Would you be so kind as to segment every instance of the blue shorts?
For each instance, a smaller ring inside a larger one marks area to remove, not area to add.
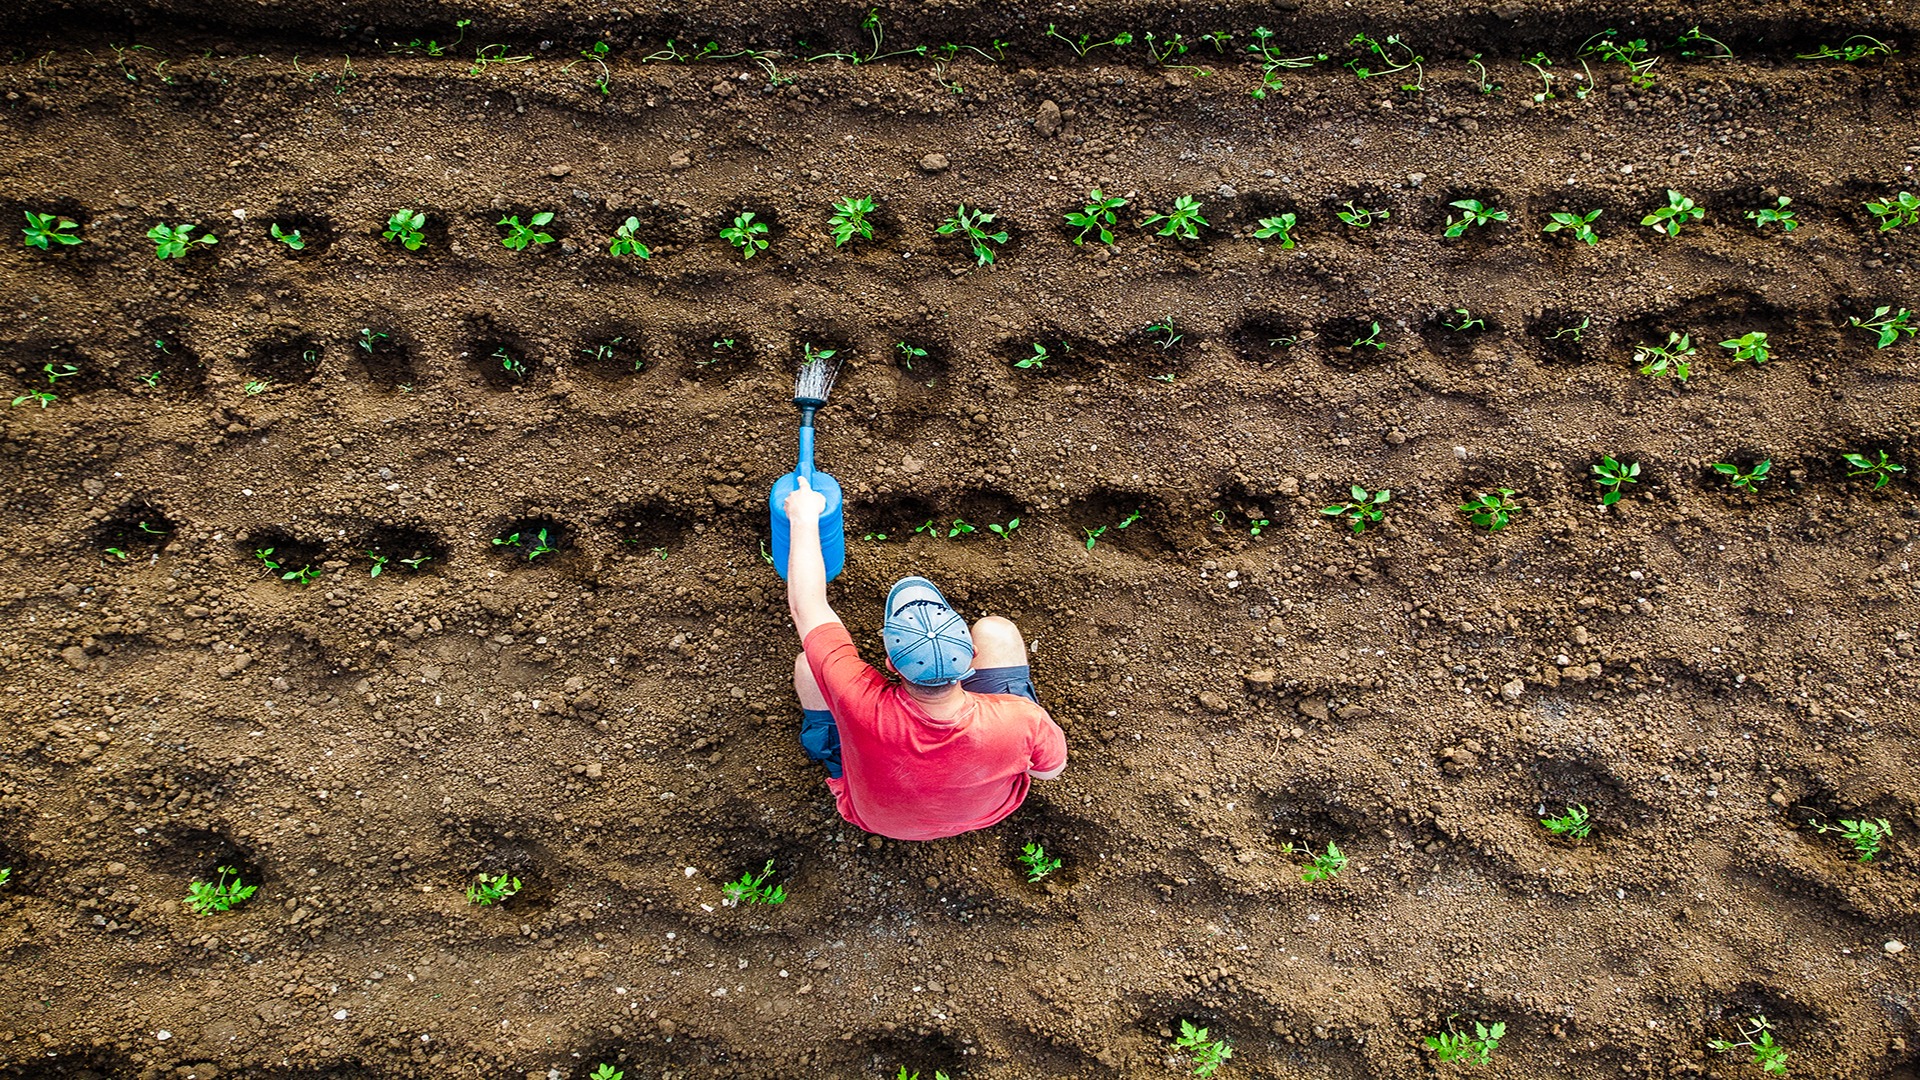
[[[807,756],[826,767],[829,777],[841,778],[840,742],[836,724],[829,710],[803,710],[800,741]],[[976,670],[962,682],[963,689],[976,694],[1024,696],[1038,705],[1037,694],[1031,676],[1030,664]]]

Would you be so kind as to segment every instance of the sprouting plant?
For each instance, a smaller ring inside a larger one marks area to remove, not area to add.
[[[283,230],[278,223],[270,223],[269,233],[273,239],[282,243],[289,249],[295,251],[305,250],[306,242],[299,229]]]
[[[1170,318],[1148,325],[1143,332],[1156,338],[1156,342],[1163,351],[1171,350],[1174,346],[1184,339],[1184,335],[1177,333]]]
[[[925,359],[928,355],[928,350],[914,345],[906,341],[902,340],[895,343],[895,351],[900,354],[900,363],[906,370],[913,371],[913,361],[917,359]]]
[[[524,361],[512,354],[506,346],[502,345],[496,348],[489,358],[500,362],[502,371],[509,377],[517,381],[524,380],[527,374],[527,369]]]
[[[1271,520],[1266,518],[1250,518],[1248,524],[1248,530],[1251,537],[1257,539],[1267,527],[1271,526]]]
[[[1839,47],[1823,44],[1815,52],[1807,54],[1796,54],[1796,59],[1832,59],[1847,63],[1854,63],[1871,58],[1891,56],[1896,50],[1888,44],[1867,35],[1856,34],[1845,39]]]
[[[1602,61],[1619,63],[1627,68],[1630,84],[1641,89],[1651,88],[1656,80],[1651,70],[1657,62],[1645,38],[1622,42],[1615,41],[1617,30],[1608,29],[1591,36],[1578,52],[1582,55],[1593,55]]]
[[[1767,478],[1771,468],[1771,460],[1763,460],[1749,469],[1744,470],[1736,463],[1716,463],[1711,466],[1714,471],[1727,477],[1732,487],[1738,490],[1752,492],[1756,490],[1756,486]]]
[[[1791,232],[1799,226],[1795,211],[1788,209],[1792,201],[1790,197],[1780,195],[1774,207],[1764,207],[1746,212],[1744,217],[1754,223],[1757,230],[1763,230],[1768,224],[1779,224],[1784,231]]]
[[[1485,227],[1493,222],[1505,222],[1510,219],[1507,211],[1494,209],[1478,200],[1464,199],[1451,202],[1449,205],[1464,211],[1456,221],[1450,214],[1444,234],[1448,238],[1462,237],[1470,227]]]
[[[1125,199],[1106,195],[1098,188],[1094,188],[1089,194],[1082,210],[1066,213],[1063,218],[1069,227],[1078,227],[1080,231],[1073,243],[1081,245],[1089,231],[1096,231],[1102,244],[1112,244],[1114,240],[1111,229],[1117,220],[1116,211],[1128,205]]]
[[[1459,321],[1449,321],[1446,316],[1442,316],[1441,321],[1442,325],[1451,330],[1462,333],[1477,329],[1484,331],[1487,327],[1483,318],[1473,316],[1468,308],[1464,307],[1452,309],[1452,314],[1457,315]]]
[[[1257,219],[1259,227],[1252,234],[1258,239],[1278,239],[1282,249],[1294,249],[1295,242],[1291,235],[1296,223],[1297,217],[1292,213],[1284,213],[1277,216]]]
[[[1769,1023],[1764,1016],[1754,1016],[1746,1023],[1738,1026],[1738,1040],[1713,1039],[1708,1042],[1709,1048],[1717,1052],[1728,1053],[1743,1050],[1750,1051],[1752,1063],[1771,1075],[1785,1076],[1788,1070],[1788,1053],[1773,1037]]]
[[[1696,222],[1704,217],[1704,208],[1697,206],[1692,199],[1673,189],[1667,189],[1668,205],[1657,208],[1642,219],[1641,224],[1651,226],[1655,231],[1670,236],[1677,236],[1682,226],[1689,222]]]
[[[382,573],[391,557],[369,550],[364,553],[372,560],[369,578],[377,578]]]
[[[162,372],[157,370],[142,374],[136,376],[136,380],[150,388],[157,388],[162,376]]]
[[[1486,1065],[1506,1032],[1504,1022],[1497,1022],[1490,1026],[1476,1022],[1474,1035],[1450,1031],[1424,1038],[1425,1044],[1441,1063],[1460,1062],[1471,1065]]]
[[[1048,857],[1043,846],[1038,843],[1031,842],[1024,845],[1018,859],[1026,872],[1030,883],[1038,882],[1063,865],[1061,859]]]
[[[644,260],[651,258],[651,250],[636,236],[641,226],[639,218],[630,216],[616,228],[609,245],[609,255],[615,257],[630,255]]]
[[[370,331],[370,328],[362,328],[355,344],[368,353],[372,353],[379,342],[390,339],[390,334]]]
[[[1362,534],[1371,525],[1376,525],[1384,519],[1385,507],[1392,495],[1388,488],[1373,492],[1360,485],[1353,485],[1350,489],[1350,501],[1324,507],[1319,512],[1325,516],[1348,519],[1352,532],[1357,535]]]
[[[543,527],[538,532],[525,556],[526,560],[531,562],[544,555],[556,552],[558,548],[549,545],[549,530]],[[492,538],[491,543],[495,546],[523,548],[521,533],[515,532],[504,538],[498,537]]]
[[[589,1080],[623,1080],[625,1071],[614,1069],[611,1065],[601,1062],[589,1076]]]
[[[211,884],[199,881],[190,883],[184,903],[194,913],[201,916],[228,911],[249,899],[257,890],[257,886],[243,885],[238,870],[231,866],[219,866],[217,870],[216,882]]]
[[[1109,40],[1094,42],[1092,34],[1081,34],[1077,41],[1058,32],[1055,24],[1049,23],[1047,30],[1047,36],[1059,39],[1068,45],[1075,52],[1077,57],[1083,58],[1092,50],[1101,47],[1111,46],[1118,47],[1130,44],[1134,38],[1130,32],[1122,31]]]
[[[271,387],[269,382],[258,380],[251,380],[243,383],[243,392],[249,396],[256,396],[265,392]]]
[[[81,244],[82,239],[77,233],[78,223],[68,218],[51,214],[39,214],[32,211],[24,211],[26,224],[23,230],[26,246],[48,251],[49,243],[68,246]]]
[[[1355,349],[1362,347],[1371,347],[1377,350],[1384,351],[1386,347],[1384,343],[1379,340],[1379,336],[1382,332],[1380,324],[1376,321],[1371,321],[1367,333],[1351,342],[1351,347]]]
[[[1468,65],[1475,75],[1477,89],[1484,96],[1489,96],[1504,89],[1502,85],[1491,80],[1489,71],[1482,61],[1482,54],[1477,53],[1468,59]]]
[[[1416,73],[1413,82],[1402,84],[1400,89],[1411,92],[1424,92],[1424,57],[1418,55],[1396,35],[1389,35],[1382,39],[1376,39],[1363,33],[1357,33],[1347,44],[1365,46],[1365,52],[1362,56],[1349,60],[1344,66],[1353,71],[1360,80],[1412,70]],[[1371,66],[1377,61],[1378,69]]]
[[[596,363],[605,364],[614,358],[618,349],[627,343],[625,336],[616,336],[607,341],[579,349],[580,353]],[[633,361],[633,371],[637,372],[643,369],[645,362],[643,358],[635,357]]]
[[[1875,348],[1886,348],[1897,342],[1902,333],[1912,336],[1920,332],[1920,328],[1909,324],[1913,314],[1903,307],[1898,309],[1897,313],[1889,314],[1894,310],[1889,306],[1879,306],[1870,318],[1850,317],[1849,326],[1870,331],[1878,335]]]
[[[1471,524],[1486,528],[1490,531],[1498,531],[1508,526],[1512,514],[1518,511],[1519,507],[1511,498],[1515,493],[1514,489],[1498,488],[1492,493],[1481,494],[1460,505],[1459,511],[1468,514]]]
[[[1551,88],[1558,77],[1546,70],[1554,62],[1543,52],[1538,52],[1531,57],[1524,59],[1521,63],[1533,69],[1542,81],[1543,90],[1532,95],[1532,99],[1537,105],[1558,97]]]
[[[1177,1049],[1188,1051],[1193,1061],[1192,1075],[1198,1077],[1211,1077],[1234,1053],[1226,1038],[1210,1039],[1208,1029],[1183,1019],[1180,1023],[1180,1034],[1172,1044]]]
[[[1877,856],[1884,843],[1893,833],[1887,819],[1869,820],[1864,818],[1856,821],[1841,820],[1838,826],[1815,822],[1815,829],[1822,833],[1837,832],[1855,849],[1860,862],[1870,862]]]
[[[0,867],[0,887],[6,886],[10,881],[12,871],[11,868]]]
[[[490,878],[483,874],[478,875],[476,881],[467,887],[465,894],[470,904],[485,907],[500,903],[513,896],[522,888],[521,880],[503,873]]]
[[[900,1065],[894,1080],[920,1080],[920,1074],[917,1070],[909,1072],[905,1065]],[[950,1080],[949,1076],[944,1071],[936,1069],[933,1074],[934,1080]]]
[[[190,224],[171,226],[162,223],[152,227],[145,235],[156,244],[156,257],[161,260],[184,258],[193,245],[217,245],[218,238],[210,233],[195,238],[193,234],[197,226]]]
[[[166,527],[154,525],[146,521],[138,521],[136,527],[141,531],[150,535],[164,536],[169,534],[170,530]]]
[[[381,238],[397,242],[410,251],[417,251],[424,245],[426,213],[403,208],[395,211],[389,218]]]
[[[1570,836],[1577,839],[1586,839],[1591,833],[1591,824],[1589,812],[1584,805],[1574,804],[1566,807],[1563,815],[1559,817],[1541,818],[1541,825],[1555,835]]]
[[[306,564],[298,569],[288,570],[281,574],[282,579],[304,586],[310,585],[324,577],[324,571]]]
[[[36,403],[43,409],[49,407],[58,400],[58,396],[53,392],[44,390],[30,390],[16,397],[11,402],[12,406],[19,407],[31,403]]]
[[[1358,207],[1352,199],[1342,203],[1344,209],[1335,211],[1335,217],[1351,227],[1364,229],[1372,226],[1376,220],[1384,221],[1390,219],[1390,212],[1386,209],[1367,209]]]
[[[1902,191],[1883,202],[1867,202],[1862,204],[1877,220],[1879,231],[1883,232],[1920,223],[1920,198],[1907,191]]]
[[[1893,474],[1906,471],[1904,466],[1889,459],[1885,451],[1881,449],[1878,453],[1878,460],[1869,459],[1865,455],[1857,453],[1848,453],[1843,455],[1843,460],[1850,466],[1849,477],[1870,476],[1874,477],[1873,491],[1882,490],[1893,478]]]
[[[1003,539],[1011,539],[1015,531],[1021,526],[1021,518],[1015,517],[1004,524],[992,523],[987,524],[988,531]]]
[[[1597,208],[1583,215],[1572,212],[1550,212],[1549,223],[1543,226],[1541,232],[1546,233],[1568,230],[1575,239],[1590,246],[1597,246],[1599,239],[1591,224],[1604,212]]]
[[[1677,37],[1675,45],[1680,48],[1681,57],[1693,59],[1733,59],[1735,54],[1726,44],[1702,32],[1699,27],[1695,26]],[[1714,52],[1701,51],[1698,47],[1704,44],[1718,50]]]
[[[1721,341],[1719,346],[1732,350],[1734,362],[1751,362],[1757,365],[1763,365],[1772,359],[1767,332],[1754,331],[1737,338]]]
[[[829,219],[829,225],[834,235],[836,247],[844,246],[856,237],[863,239],[872,239],[873,227],[866,217],[876,212],[877,204],[870,195],[857,198],[847,197],[832,204],[833,213]]]
[[[977,531],[976,527],[956,517],[948,528],[947,539],[954,539],[964,535],[971,534]]]
[[[472,19],[461,19],[456,22],[457,35],[453,40],[443,45],[435,40],[423,41],[417,38],[405,45],[395,42],[393,47],[387,50],[391,53],[405,52],[412,49],[423,49],[429,57],[442,57],[464,39],[464,30],[472,24]]]
[[[773,871],[774,863],[770,858],[765,863],[761,872],[757,876],[750,871],[743,872],[741,879],[723,887],[722,892],[732,904],[781,904],[788,898],[784,886],[776,885],[767,888],[764,884]]]
[[[1309,846],[1302,845],[1297,849],[1292,844],[1284,845],[1283,851],[1288,854],[1298,854],[1306,856],[1311,860],[1302,869],[1302,881],[1308,883],[1333,880],[1343,871],[1350,861],[1333,842],[1329,842],[1324,853],[1314,854]]]
[[[410,558],[397,560],[402,564],[408,567],[412,570],[418,572],[424,563],[432,560],[432,555],[421,555]]]
[[[996,215],[980,210],[969,210],[964,203],[959,203],[954,214],[941,223],[936,230],[939,235],[963,237],[968,242],[978,266],[993,264],[996,254],[994,248],[1007,242],[1008,234],[1004,229],[997,232],[988,232],[986,228],[996,220]]]
[[[281,569],[281,564],[273,560],[274,548],[255,549],[252,556],[260,561],[266,570],[273,573],[278,573]]]
[[[1177,236],[1190,240],[1198,239],[1198,227],[1211,225],[1201,214],[1204,204],[1191,195],[1182,195],[1176,199],[1173,207],[1168,213],[1151,215],[1142,222],[1142,227],[1150,229],[1157,224],[1161,226],[1157,232],[1159,236]]]
[[[1581,323],[1575,326],[1561,328],[1546,336],[1548,340],[1558,340],[1567,339],[1577,343],[1582,342],[1584,334],[1590,327],[1590,317],[1583,317]]]
[[[127,560],[130,556],[129,552],[122,548],[114,547],[108,547],[104,549],[107,554],[113,555],[123,561]]]
[[[1670,331],[1667,342],[1663,345],[1643,344],[1636,346],[1633,362],[1640,365],[1640,373],[1655,377],[1672,377],[1683,383],[1690,377],[1691,358],[1697,351],[1691,344],[1689,335]]]
[[[1082,527],[1085,540],[1085,546],[1088,551],[1094,550],[1097,542],[1108,530],[1108,526],[1103,525],[1097,528]]]
[[[1626,484],[1637,483],[1641,465],[1637,462],[1622,462],[1609,455],[1603,455],[1600,463],[1591,467],[1595,485],[1602,489],[1602,506],[1609,506],[1619,501],[1623,494],[1622,487]]]
[[[1273,32],[1264,26],[1253,29],[1255,43],[1248,46],[1248,51],[1258,54],[1262,63],[1262,84],[1249,92],[1255,100],[1264,100],[1269,92],[1284,89],[1284,82],[1278,73],[1284,70],[1306,68],[1328,59],[1327,53],[1309,54],[1296,57],[1286,57],[1272,44]]]
[[[1037,342],[1032,345],[1033,351],[1032,355],[1015,361],[1014,367],[1024,369],[1044,369],[1046,360],[1050,357],[1049,350],[1043,345]]]
[[[1136,509],[1129,513],[1120,521],[1115,526],[1117,529],[1124,530],[1144,517],[1144,510]]]
[[[517,214],[504,217],[495,224],[508,227],[508,233],[500,241],[503,247],[513,250],[526,250],[533,246],[551,243],[555,239],[552,235],[539,229],[553,221],[555,213],[543,211],[533,214],[524,225]]]

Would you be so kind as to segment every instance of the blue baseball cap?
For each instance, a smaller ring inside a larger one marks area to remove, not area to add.
[[[918,686],[935,687],[955,683],[970,675],[975,650],[967,622],[954,610],[931,582],[921,577],[908,577],[896,583],[889,592],[883,629],[884,644],[893,666],[905,680]]]

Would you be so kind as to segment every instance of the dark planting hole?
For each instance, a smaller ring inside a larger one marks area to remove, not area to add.
[[[5,885],[0,885],[0,905],[9,897],[16,895],[46,895],[43,877],[43,864],[29,853],[29,849],[0,838],[0,868],[9,871]]]
[[[245,886],[263,887],[268,879],[256,861],[224,835],[210,830],[188,830],[175,837],[156,835],[153,844],[162,870],[210,885],[217,885],[223,880]],[[258,898],[258,892],[234,905],[235,910]]]
[[[662,557],[681,548],[693,526],[693,515],[683,509],[659,503],[637,503],[618,508],[612,516],[617,537],[626,552],[635,557]]]
[[[368,381],[383,390],[410,390],[418,378],[414,365],[412,345],[397,334],[368,326],[358,331],[348,349],[349,354],[360,367]]]
[[[241,366],[250,374],[272,382],[287,384],[304,383],[317,374],[322,357],[322,347],[318,340],[309,336],[301,335],[274,339],[257,343],[241,360]]]
[[[680,348],[683,361],[683,376],[696,381],[724,380],[745,371],[754,365],[757,355],[756,345],[740,331],[716,328],[697,332],[683,334],[680,338]]]
[[[1249,314],[1233,327],[1229,337],[1236,352],[1248,362],[1266,366],[1289,357],[1307,332],[1303,323],[1277,313]]]
[[[922,1080],[933,1080],[937,1072],[943,1072],[952,1080],[963,1080],[964,1049],[951,1037],[939,1031],[924,1037],[908,1031],[887,1032],[883,1029],[868,1034],[861,1039],[869,1058],[859,1064],[858,1074],[890,1077],[919,1075]]]
[[[1044,892],[1048,883],[1070,886],[1080,881],[1084,867],[1080,853],[1099,848],[1104,842],[1105,832],[1085,819],[1062,809],[1036,790],[996,833],[1000,843],[1003,863],[1034,892]],[[1025,849],[1030,843],[1044,850],[1044,861],[1059,860],[1061,865],[1037,881],[1033,881]]]
[[[116,549],[129,553],[152,553],[164,548],[177,528],[176,524],[146,500],[140,500],[128,504],[96,528],[94,535],[95,545],[111,553]]]
[[[596,238],[596,243],[604,253],[620,229],[631,219],[636,223],[632,230],[632,238],[647,248],[650,259],[680,251],[699,231],[695,220],[683,206],[655,202],[600,215],[597,219],[605,238]],[[632,269],[646,265],[647,261],[627,254],[618,260]]]
[[[1795,464],[1767,448],[1751,444],[1739,444],[1725,450],[1713,458],[1707,467],[1699,470],[1694,477],[1695,486],[1698,490],[1740,500],[1785,496],[1792,486],[1788,473]],[[1716,467],[1724,464],[1738,470],[1739,475],[1750,474],[1761,462],[1769,462],[1765,478],[1752,480],[1745,489],[1734,485],[1735,476]]]
[[[1171,376],[1185,370],[1188,359],[1197,345],[1197,339],[1167,316],[1128,334],[1119,344],[1108,350],[1108,355],[1153,377]]]
[[[932,388],[942,385],[951,368],[949,347],[944,340],[926,326],[894,330],[889,336],[885,361],[896,372],[900,383]]]
[[[618,382],[638,374],[646,368],[647,362],[644,340],[637,332],[618,328],[609,328],[576,343],[570,357],[572,363],[595,377],[611,382]]]
[[[315,579],[328,555],[323,544],[302,541],[284,531],[270,529],[249,533],[238,545],[244,562],[251,571],[263,577],[292,584],[311,583]]]
[[[1549,360],[1562,363],[1578,363],[1603,355],[1603,336],[1589,315],[1564,309],[1549,309],[1526,322],[1527,335],[1537,341]]]
[[[1470,304],[1461,304],[1434,313],[1421,325],[1421,334],[1430,349],[1437,354],[1451,358],[1460,358],[1470,353],[1477,341],[1500,333],[1502,328],[1498,320],[1485,309],[1476,309]]]
[[[30,341],[20,346],[8,346],[7,351],[18,357],[10,368],[19,388],[11,397],[49,393],[57,400],[68,399],[101,387],[106,383],[100,367],[71,343]]]
[[[1290,508],[1285,498],[1274,493],[1257,491],[1245,484],[1236,482],[1223,489],[1215,499],[1213,509],[1209,516],[1209,531],[1218,536],[1250,540],[1276,533],[1290,518]]]
[[[1141,493],[1102,489],[1081,500],[1074,510],[1072,517],[1079,542],[1096,552],[1104,547],[1144,556],[1161,554],[1174,549],[1169,512],[1161,501]]]
[[[543,517],[529,517],[510,521],[495,533],[489,542],[496,553],[514,566],[543,566],[552,564],[571,550],[571,530],[562,523]]]
[[[139,392],[175,396],[201,393],[204,387],[205,367],[199,355],[187,342],[183,321],[171,318],[150,320],[134,343],[131,366],[133,389]]]
[[[334,243],[338,233],[327,218],[301,212],[277,211],[262,222],[259,227],[271,246],[285,257],[298,260],[319,258]],[[273,235],[277,227],[280,236]],[[298,248],[288,240],[298,242]]]
[[[1328,361],[1336,365],[1354,368],[1374,365],[1395,359],[1401,350],[1399,328],[1374,316],[1330,320],[1320,327],[1318,334]]]
[[[500,334],[482,334],[471,338],[461,356],[489,388],[501,392],[509,392],[529,386],[540,371],[538,362],[531,349],[518,338]]]
[[[994,347],[994,354],[1014,368],[1016,374],[1044,377],[1085,377],[1098,371],[1101,366],[1095,355],[1095,347],[1082,340],[1067,338],[1053,331],[1036,331],[1034,336],[1006,339]]]
[[[994,524],[1004,527],[1011,521],[1030,517],[1028,510],[1019,500],[1006,493],[994,490],[968,490],[941,499],[941,503],[949,522],[958,519],[974,526],[976,532],[966,535],[970,538],[1001,540],[1001,536],[992,532],[987,526]]]
[[[849,540],[872,538],[874,542],[882,539],[899,540],[909,539],[930,522],[941,523],[942,511],[923,499],[911,496],[892,496],[856,504],[849,504],[847,508],[847,533]]]
[[[1536,768],[1538,784],[1533,803],[1527,808],[1542,836],[1553,837],[1538,822],[1544,818],[1563,818],[1572,806],[1584,807],[1588,813],[1590,832],[1587,842],[1596,842],[1609,836],[1627,835],[1629,819],[1639,817],[1640,809],[1617,780],[1581,762],[1547,760],[1539,762]]]
[[[492,885],[502,875],[509,880],[496,886],[504,892],[512,888],[512,880],[520,883],[514,893],[485,906],[468,901],[475,910],[500,910],[516,913],[543,908],[552,903],[554,884],[544,869],[544,857],[535,844],[520,837],[509,830],[498,830],[480,823],[468,822],[461,829],[473,854],[465,866],[464,889],[470,889],[484,881]],[[469,899],[476,894],[468,891]]]
[[[376,528],[361,540],[358,551],[380,568],[380,575],[408,575],[432,573],[443,567],[450,557],[449,549],[434,533],[421,528],[406,526],[384,526]]]
[[[50,1051],[26,1061],[0,1069],[0,1076],[8,1080],[111,1080],[137,1074],[138,1070],[121,1055],[108,1051],[88,1049],[59,1053]]]

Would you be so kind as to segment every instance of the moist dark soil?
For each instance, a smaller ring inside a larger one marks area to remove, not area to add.
[[[1851,320],[1919,304],[1920,226],[1880,232],[1860,204],[1920,187],[1920,24],[1909,4],[1426,5],[937,5],[880,11],[881,47],[859,6],[469,4],[347,3],[19,0],[0,16],[0,212],[65,214],[86,242],[49,251],[0,243],[1,381],[0,582],[0,1001],[4,1077],[585,1077],[603,1062],[638,1077],[1155,1077],[1191,1072],[1171,1043],[1184,1019],[1233,1044],[1221,1077],[1364,1078],[1445,1074],[1424,1038],[1504,1022],[1488,1078],[1754,1077],[1755,1065],[1707,1047],[1764,1014],[1798,1076],[1915,1080],[1920,1061],[1920,834],[1915,480],[1849,476],[1850,452],[1920,467],[1920,341],[1879,349]],[[819,460],[846,488],[849,557],[832,597],[874,660],[879,599],[898,576],[928,574],[969,614],[1015,618],[1072,763],[995,829],[925,844],[869,838],[844,822],[798,742],[785,592],[765,560],[767,488],[794,460],[793,371],[808,346],[846,362],[820,425]],[[964,202],[1012,235],[989,267],[935,228]],[[1123,199],[1111,245],[1075,243],[1061,220],[1095,189]],[[1651,87],[1579,48],[1611,26],[1653,48]],[[1357,79],[1355,33],[1413,43],[1424,69]],[[195,916],[180,901],[227,865],[259,891],[229,913]],[[1639,374],[1631,356],[1678,333],[1697,349],[1686,383]],[[1324,512],[1358,486],[1392,491],[1384,521],[1359,534]],[[872,195],[876,235],[836,248],[826,223],[835,200]],[[1330,54],[1258,99],[1257,25],[1286,57]],[[1708,211],[1672,237],[1638,224],[1672,188]],[[1458,505],[1505,488],[1519,508],[1501,532],[1473,529]],[[1140,228],[1185,195],[1205,203],[1196,241]],[[219,237],[163,263],[145,233],[162,221]],[[1860,33],[1901,50],[1856,64],[1800,57]],[[768,864],[784,904],[729,904],[724,887]],[[1499,207],[1510,220],[1443,238],[1450,200]],[[511,251],[500,219],[548,212],[553,243]],[[1539,230],[1551,212],[1597,210],[1597,247]],[[751,261],[718,235],[744,209],[772,227]],[[1608,507],[1590,469],[1608,454],[1643,470]],[[1863,819],[1892,829],[1867,863],[1834,827]],[[400,208],[428,215],[418,252],[380,237]],[[1765,331],[1772,361],[1736,364],[1721,341]],[[1758,229],[1744,214],[1786,195],[1799,227]],[[1740,493],[1711,466],[1766,462],[1769,479]],[[609,255],[614,228],[633,217],[651,258]],[[480,876],[522,882],[500,905],[467,902]],[[1029,842],[1063,863],[1038,883],[1016,861]],[[1296,214],[1293,250],[1252,233],[1279,213]],[[1578,805],[1593,821],[1583,840],[1541,826]],[[1349,861],[1332,881],[1302,880],[1331,844]],[[1391,214],[1360,230],[1334,217],[1347,203]]]

